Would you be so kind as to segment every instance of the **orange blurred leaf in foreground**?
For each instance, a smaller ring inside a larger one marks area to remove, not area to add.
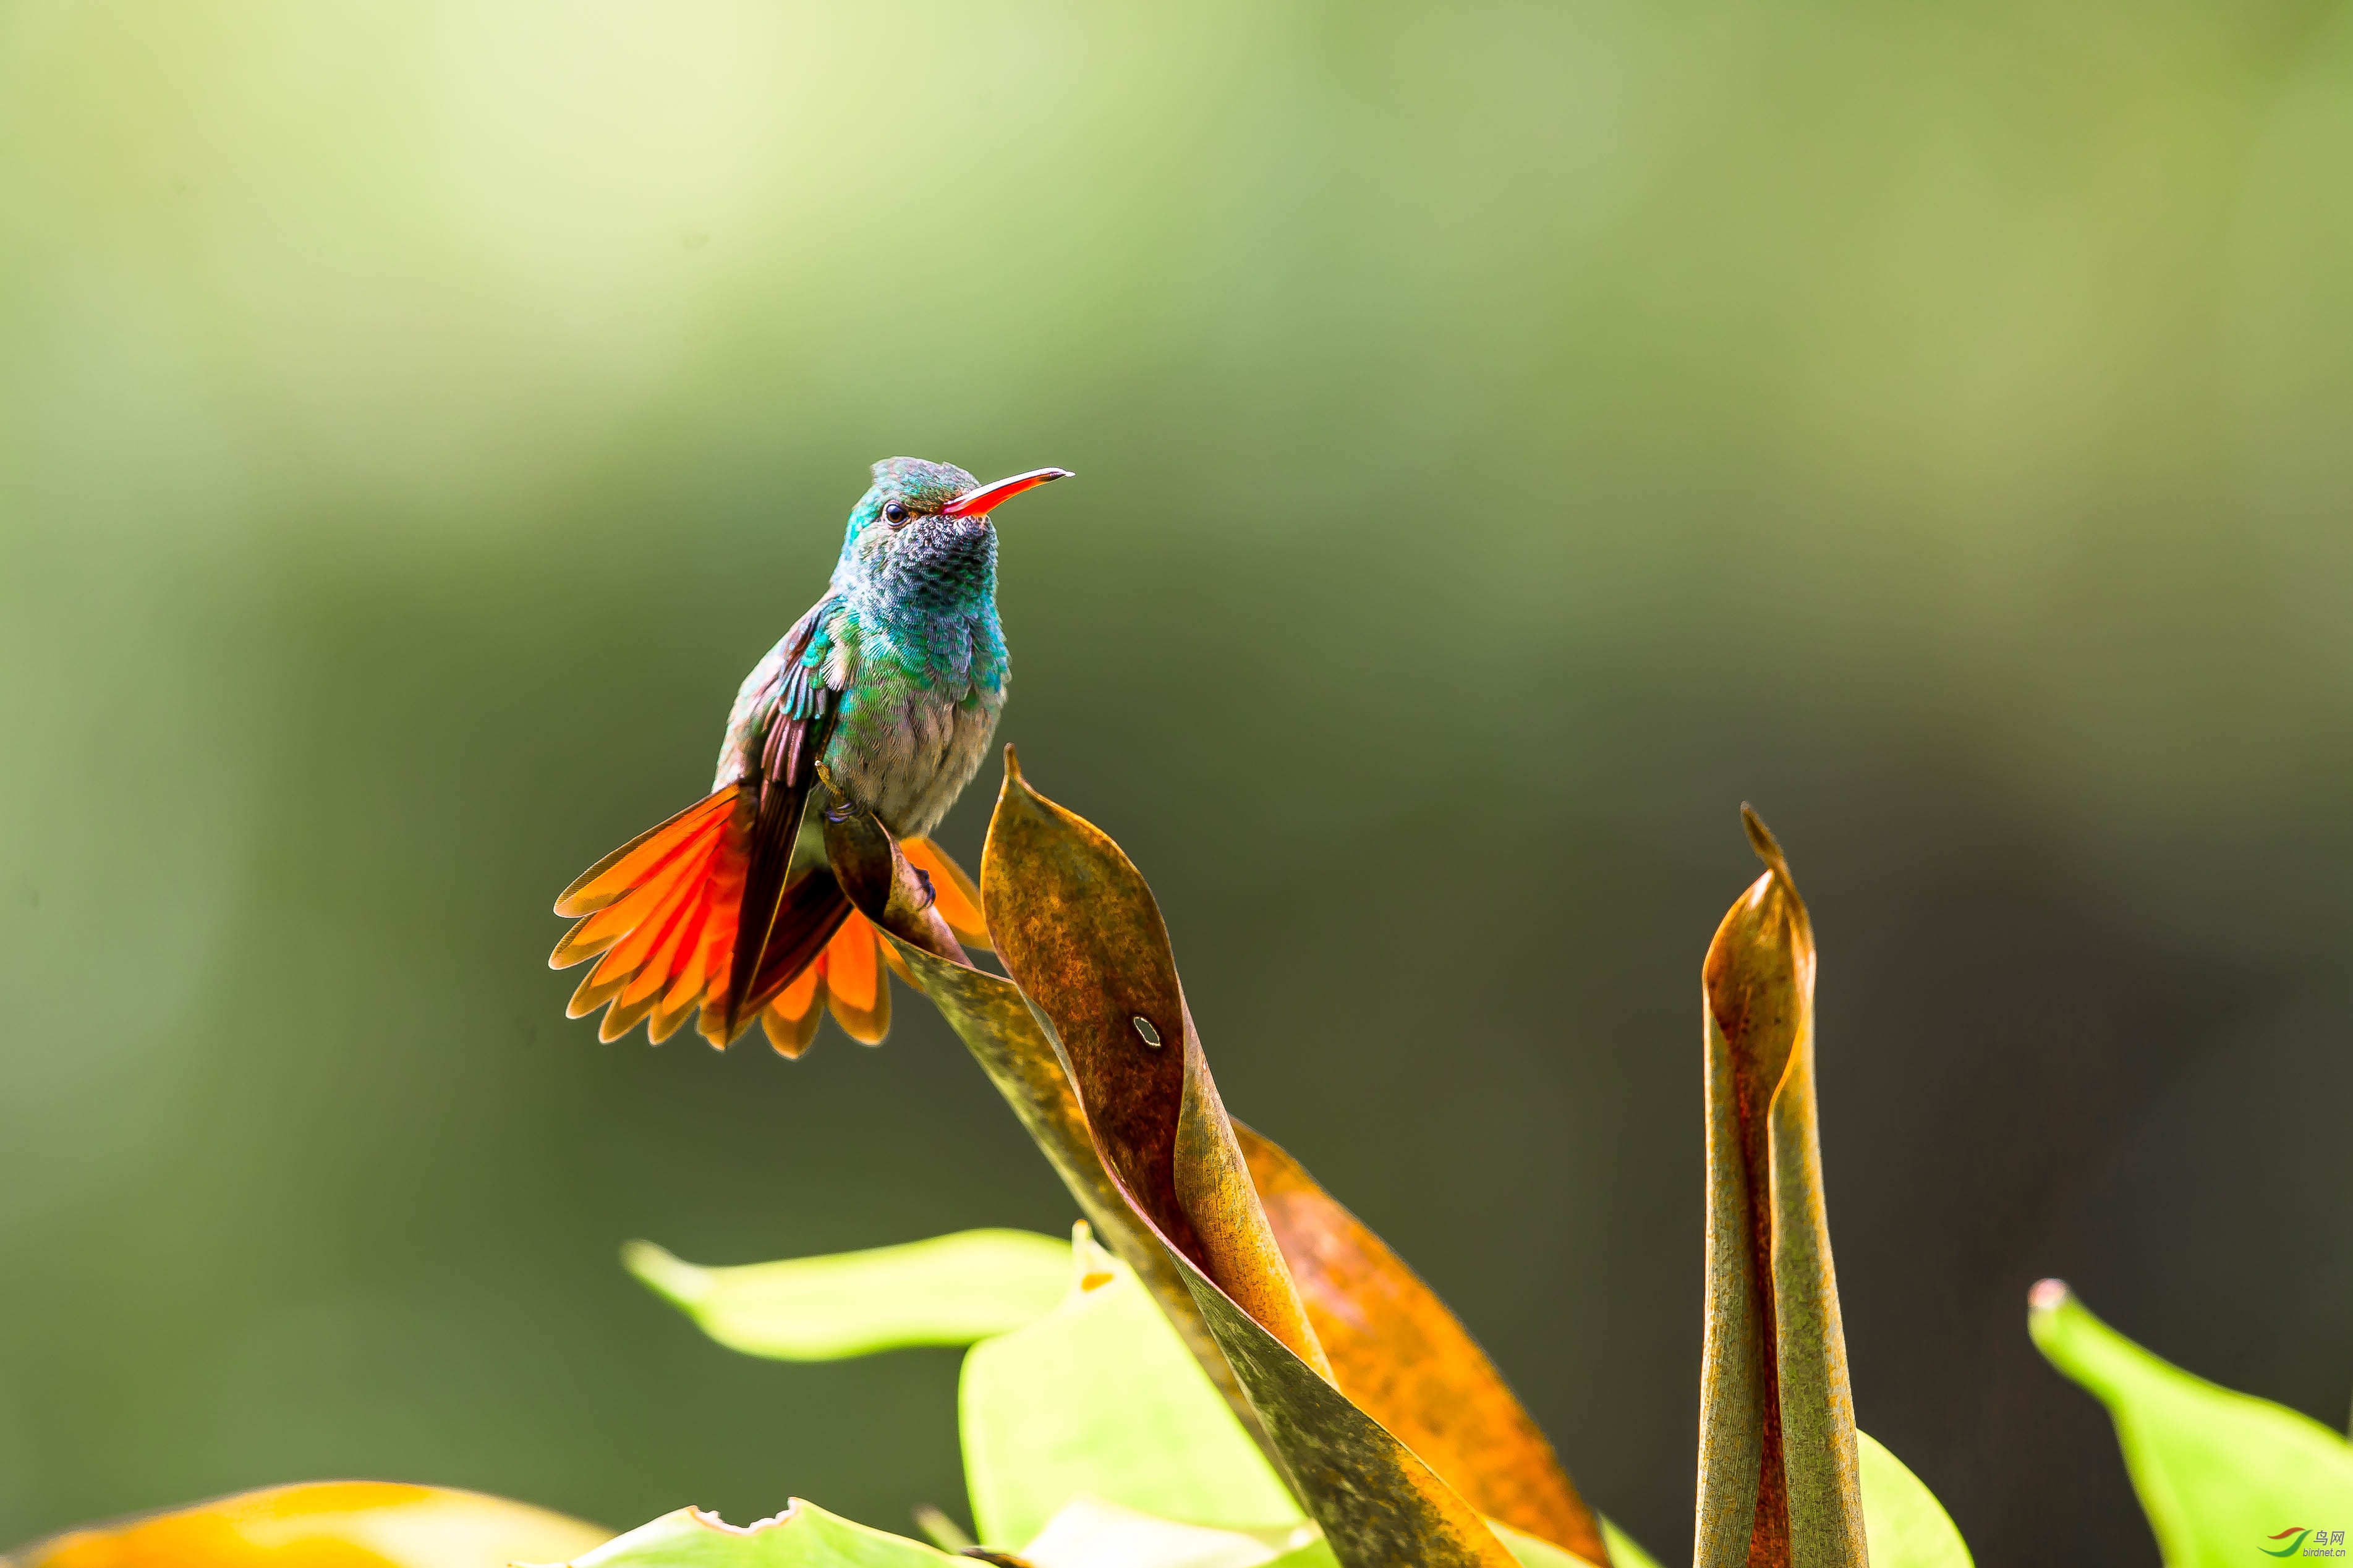
[[[611,1531],[550,1511],[480,1493],[400,1483],[337,1481],[288,1485],[251,1491],[125,1521],[74,1530],[39,1542],[0,1563],[29,1568],[501,1568],[512,1562],[560,1562],[585,1552],[609,1538]]]

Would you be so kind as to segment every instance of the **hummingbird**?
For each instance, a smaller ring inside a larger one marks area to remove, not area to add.
[[[820,822],[808,810],[821,782],[850,810],[869,811],[895,837],[962,941],[986,946],[986,929],[971,879],[927,838],[980,766],[1005,703],[1009,661],[996,604],[997,542],[991,513],[999,502],[1070,473],[1046,467],[982,486],[963,468],[903,457],[874,463],[871,486],[852,509],[828,589],[744,679],[728,717],[712,793],[591,866],[555,902],[555,913],[578,920],[550,957],[558,969],[603,954],[569,1002],[571,1017],[607,1008],[599,1038],[616,1041],[642,1020],[658,1044],[698,1011],[698,1032],[723,1050],[758,1020],[779,1052],[797,1057],[813,1036],[823,990],[838,1022],[869,1044],[888,1028],[888,992],[876,961],[897,958],[851,907],[824,861]]]

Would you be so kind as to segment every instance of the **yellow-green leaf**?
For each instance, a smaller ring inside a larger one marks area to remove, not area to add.
[[[1520,1568],[1595,1568],[1592,1560],[1549,1542],[1492,1519],[1489,1525],[1516,1560]]]
[[[1087,1494],[1072,1497],[1018,1552],[1034,1568],[1264,1568],[1278,1562],[1292,1563],[1292,1552],[1313,1544],[1313,1527],[1302,1524],[1277,1530],[1249,1531],[1213,1528],[1161,1517]]]
[[[743,1526],[728,1525],[717,1516],[691,1507],[669,1513],[571,1561],[566,1568],[938,1568],[944,1564],[971,1568],[972,1560],[845,1520],[796,1498],[783,1514]]]
[[[2290,1559],[2310,1546],[2313,1531],[2353,1531],[2353,1446],[2337,1432],[2294,1410],[2211,1384],[2161,1360],[2097,1320],[2060,1280],[2043,1280],[2031,1295],[2029,1326],[2034,1342],[2053,1365],[2101,1400],[2112,1414],[2126,1468],[2169,1568],[2257,1563],[2261,1554]]]
[[[1006,1548],[1031,1539],[1081,1494],[1158,1518],[1221,1528],[1289,1527],[1304,1518],[1288,1491],[1132,1271],[1092,1241],[1082,1224],[1071,1251],[1068,1291],[1059,1306],[1024,1329],[976,1344],[965,1360],[960,1399],[963,1447],[976,1527],[983,1542]]]
[[[1603,1530],[1613,1568],[1661,1568],[1655,1559],[1605,1516],[1602,1520]]]
[[[1973,1561],[1959,1531],[1932,1492],[1884,1446],[1858,1428],[1857,1434],[1862,1497],[1873,1568],[1973,1568]]]
[[[961,1345],[1018,1328],[1050,1311],[1060,1298],[1071,1269],[1070,1246],[1051,1237],[1011,1229],[976,1229],[902,1245],[745,1266],[704,1268],[684,1262],[652,1242],[632,1241],[623,1250],[624,1264],[656,1291],[683,1310],[720,1343],[749,1354],[794,1361],[833,1360],[911,1345]]]
[[[1314,1540],[1273,1560],[1267,1568],[1340,1568],[1328,1542],[1319,1535]]]

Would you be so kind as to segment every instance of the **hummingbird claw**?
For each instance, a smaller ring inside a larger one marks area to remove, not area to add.
[[[919,910],[932,908],[935,903],[937,895],[930,874],[922,868],[910,867],[921,889],[921,898],[917,907]]]
[[[821,809],[827,821],[839,824],[849,820],[856,811],[846,793],[835,784],[828,768],[821,762],[816,765],[815,771],[818,781],[823,787],[824,793],[820,799]]]

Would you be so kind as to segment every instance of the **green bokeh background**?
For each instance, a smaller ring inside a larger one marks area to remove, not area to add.
[[[818,592],[871,459],[913,452],[991,473],[1059,462],[1081,477],[1004,510],[1003,602],[1018,676],[1006,725],[1039,786],[1110,828],[1155,880],[1227,1102],[1293,1149],[1454,1300],[1546,1422],[1588,1495],[1671,1561],[1688,1542],[1700,1321],[1699,954],[1753,866],[1734,812],[1753,799],[1787,842],[1820,931],[1826,1166],[1861,1419],[1941,1493],[1983,1561],[2151,1559],[2103,1417],[2027,1346],[2026,1285],[2062,1272],[2116,1326],[2196,1371],[2339,1422],[2353,1382],[2347,895],[2353,861],[2353,10],[2284,0],[1250,5],[72,4],[0,3],[0,1537],[276,1479],[358,1473],[481,1486],[626,1525],[691,1500],[743,1518],[798,1494],[883,1526],[959,1493],[949,1352],[805,1368],[730,1357],[620,1273],[615,1246],[642,1234],[701,1262],[743,1262],[1002,1223],[1061,1231],[1071,1206],[953,1038],[907,998],[884,1049],[599,1046],[544,964],[554,892],[603,851],[698,795],[735,680]],[[976,787],[943,837],[976,856],[991,789]]]

